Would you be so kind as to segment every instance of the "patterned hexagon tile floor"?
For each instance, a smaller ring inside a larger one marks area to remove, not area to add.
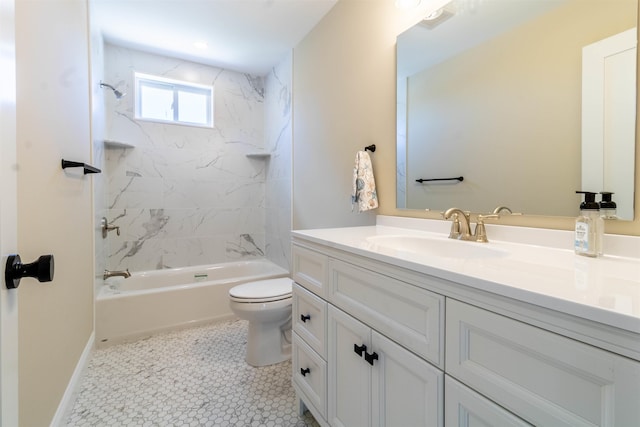
[[[238,320],[157,335],[144,340],[96,350],[80,385],[80,392],[68,420],[67,426],[290,426],[301,427],[318,425],[308,412],[301,417],[297,413],[297,405],[291,381],[291,362],[258,368],[251,367],[244,362],[247,322]]]

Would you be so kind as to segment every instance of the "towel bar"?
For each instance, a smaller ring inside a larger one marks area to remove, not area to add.
[[[447,181],[456,180],[460,182],[462,182],[464,179],[463,175],[459,177],[449,178],[443,178],[423,179],[416,179],[416,182],[421,183],[425,182],[438,181]]]

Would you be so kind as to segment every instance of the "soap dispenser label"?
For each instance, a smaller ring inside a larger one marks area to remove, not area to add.
[[[576,251],[583,252],[589,252],[589,224],[582,222],[577,222],[575,228],[575,239],[574,246]]]

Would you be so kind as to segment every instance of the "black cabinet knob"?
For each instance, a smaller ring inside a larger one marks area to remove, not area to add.
[[[302,376],[306,376],[306,374],[310,373],[310,369],[308,368],[306,368],[302,369],[301,367],[300,371]]]
[[[354,344],[354,352],[360,356],[361,358],[365,352],[367,348],[364,344],[360,346]]]
[[[364,357],[367,362],[371,365],[373,366],[374,362],[374,360],[378,360],[378,354],[375,352],[371,353],[365,353]]]
[[[305,322],[311,318],[311,316],[309,315],[301,315],[300,317],[302,322],[303,322],[307,323]]]
[[[19,255],[8,255],[5,270],[5,278],[6,288],[13,289],[19,287],[20,279],[24,277],[31,277],[35,278],[40,282],[49,282],[53,280],[54,272],[54,260],[53,255],[43,255],[39,257],[37,261],[27,264],[23,264]]]

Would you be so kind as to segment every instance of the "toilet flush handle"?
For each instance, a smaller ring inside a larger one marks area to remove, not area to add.
[[[311,316],[307,314],[308,315],[302,315],[300,316],[301,320],[301,321],[306,323],[307,320],[310,320]]]

